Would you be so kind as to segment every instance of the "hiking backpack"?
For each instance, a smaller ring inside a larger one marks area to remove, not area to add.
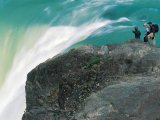
[[[153,28],[155,33],[157,33],[159,31],[159,27],[158,24],[153,24]]]

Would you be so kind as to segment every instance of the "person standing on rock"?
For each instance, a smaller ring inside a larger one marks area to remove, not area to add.
[[[141,33],[138,29],[137,25],[132,32],[135,34],[135,39],[140,39]]]
[[[144,42],[149,42],[148,39],[148,37],[147,37],[150,33],[150,28],[146,22],[145,24],[144,22],[143,27],[146,28],[146,32],[144,36]]]
[[[157,24],[152,24],[152,22],[148,22],[149,28],[149,32],[150,32],[147,36],[148,40],[152,39],[152,43],[155,47],[156,46],[155,35],[159,30],[159,28]]]

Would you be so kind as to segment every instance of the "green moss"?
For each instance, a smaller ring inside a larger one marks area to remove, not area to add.
[[[91,58],[88,63],[87,67],[91,67],[96,64],[100,63],[100,57],[96,56],[95,56],[91,57]]]
[[[110,56],[103,57],[101,56],[92,56],[88,62],[87,66],[85,67],[87,68],[91,68],[93,65],[98,64],[101,62],[106,62],[110,60],[111,59]]]

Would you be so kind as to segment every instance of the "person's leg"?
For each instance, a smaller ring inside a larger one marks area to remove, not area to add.
[[[150,39],[154,37],[153,34],[154,33],[151,33],[147,35],[148,39]]]
[[[148,39],[147,34],[144,38],[144,42],[148,42]]]
[[[150,40],[151,38],[153,41],[154,35],[155,34],[151,33],[147,35],[148,41],[149,45],[150,43],[149,39]]]
[[[156,43],[155,36],[152,40],[152,43],[155,47],[156,45]]]

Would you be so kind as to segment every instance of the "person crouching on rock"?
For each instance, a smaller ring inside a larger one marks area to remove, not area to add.
[[[138,29],[138,27],[135,27],[133,31],[132,31],[135,35],[135,39],[140,39],[141,33]]]

